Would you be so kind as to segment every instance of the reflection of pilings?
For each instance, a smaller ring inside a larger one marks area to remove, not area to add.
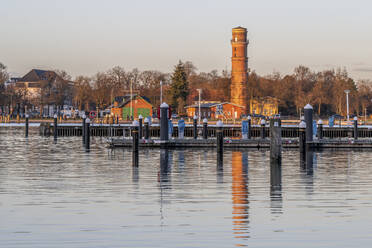
[[[217,153],[217,183],[223,183],[223,153]]]
[[[312,150],[308,150],[310,151],[307,151],[305,156],[301,158],[301,168],[302,172],[301,174],[303,178],[305,187],[308,194],[309,193],[311,196],[313,193],[313,175],[314,169],[313,171],[314,165],[314,161],[315,163],[317,162],[313,160],[316,160],[315,154]]]
[[[309,175],[313,175],[313,167],[314,157],[314,153],[311,149],[306,152],[306,161],[305,165],[306,173]]]
[[[183,168],[185,164],[185,159],[184,150],[180,150],[178,153],[178,161],[179,167],[182,167]]]
[[[138,166],[132,166],[132,181],[136,183],[139,181],[139,170]]]
[[[238,152],[232,152],[232,186],[233,216],[233,229],[235,237],[239,239],[239,241],[249,238],[249,230],[248,232],[249,224],[249,216],[248,183],[248,159],[246,153]],[[242,244],[237,244],[237,246],[244,245]]]
[[[281,161],[271,161],[270,164],[270,193],[271,207],[271,211],[273,214],[278,213],[282,213],[282,176]]]
[[[168,149],[160,149],[160,165],[159,180],[161,183],[164,182],[169,182],[170,165],[169,160],[169,153]]]
[[[271,119],[270,122],[270,184],[271,186],[270,191],[271,209],[272,213],[281,213],[282,205],[282,193],[281,189],[282,183],[281,178],[282,180],[281,173],[282,150],[281,129],[281,119]]]

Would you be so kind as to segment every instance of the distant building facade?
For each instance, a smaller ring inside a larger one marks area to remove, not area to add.
[[[143,118],[150,116],[150,118],[153,114],[153,107],[149,100],[145,97],[144,96],[140,96],[136,94],[131,97],[131,95],[127,95],[119,97],[115,97],[115,100],[111,109],[111,113],[116,116],[123,120],[127,120],[131,119],[131,115],[134,118],[138,118],[140,114],[141,116],[142,114]]]
[[[27,98],[32,99],[30,98],[40,97],[42,88],[49,87],[53,90],[57,90],[56,85],[61,82],[65,82],[65,80],[56,73],[57,72],[46,70],[33,69],[25,75],[19,79],[15,83],[15,88],[20,91],[20,90],[24,90]]]
[[[240,119],[245,112],[245,107],[243,106],[228,102],[206,101],[201,101],[200,108],[201,118],[216,119]],[[198,116],[199,110],[199,105],[196,100],[193,105],[187,106],[185,107],[186,109],[187,116],[191,118],[194,116]]]
[[[278,99],[277,99],[273,97],[262,97],[264,98],[255,99],[251,99],[250,102],[250,114],[262,115],[266,116],[270,116],[275,115],[279,113],[278,108]]]
[[[63,105],[72,105],[72,96],[71,91],[73,86],[73,82],[65,80],[54,71],[35,69],[33,69],[21,78],[15,78],[12,83],[16,91],[23,96],[23,101],[29,103],[27,104],[32,110],[37,109],[44,116],[52,116],[56,113],[59,113],[62,109]]]

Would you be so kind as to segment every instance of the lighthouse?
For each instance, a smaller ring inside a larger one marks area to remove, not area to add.
[[[232,64],[231,77],[231,89],[230,94],[231,103],[246,107],[247,107],[247,94],[248,72],[248,66],[247,47],[248,43],[247,36],[247,29],[240,26],[232,29],[232,38],[231,42],[232,48],[232,55],[231,60]]]

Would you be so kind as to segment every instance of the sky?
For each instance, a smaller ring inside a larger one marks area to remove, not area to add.
[[[345,67],[354,79],[372,79],[372,1],[366,0],[226,0],[190,0],[184,1],[170,0],[13,0],[2,0],[0,10],[0,61],[8,67],[8,71],[14,76],[22,76],[32,69],[63,69],[73,76],[83,75],[90,76],[118,65],[128,70],[135,68],[142,70],[158,70],[170,73],[179,60],[193,62],[199,71],[208,72],[214,69],[221,70],[231,70],[231,28],[241,26],[248,28],[249,45],[248,46],[249,68],[264,76],[277,71],[282,74],[292,73],[294,68],[299,65],[305,65],[316,71],[320,71],[333,68]]]

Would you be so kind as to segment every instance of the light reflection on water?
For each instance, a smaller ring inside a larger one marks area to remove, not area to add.
[[[223,161],[218,161],[215,151],[206,149],[176,150],[140,150],[138,167],[132,165],[131,149],[119,149],[111,151],[105,148],[105,139],[93,138],[90,152],[86,153],[82,146],[80,137],[60,137],[55,145],[53,138],[41,138],[35,129],[30,130],[30,137],[26,140],[21,129],[2,129],[0,131],[0,247],[212,247],[250,246],[269,247],[368,247],[372,240],[369,227],[372,218],[369,214],[372,202],[371,151],[335,151],[313,152],[302,158],[296,150],[284,151],[282,165],[270,164],[268,151],[245,150],[225,151]]]

